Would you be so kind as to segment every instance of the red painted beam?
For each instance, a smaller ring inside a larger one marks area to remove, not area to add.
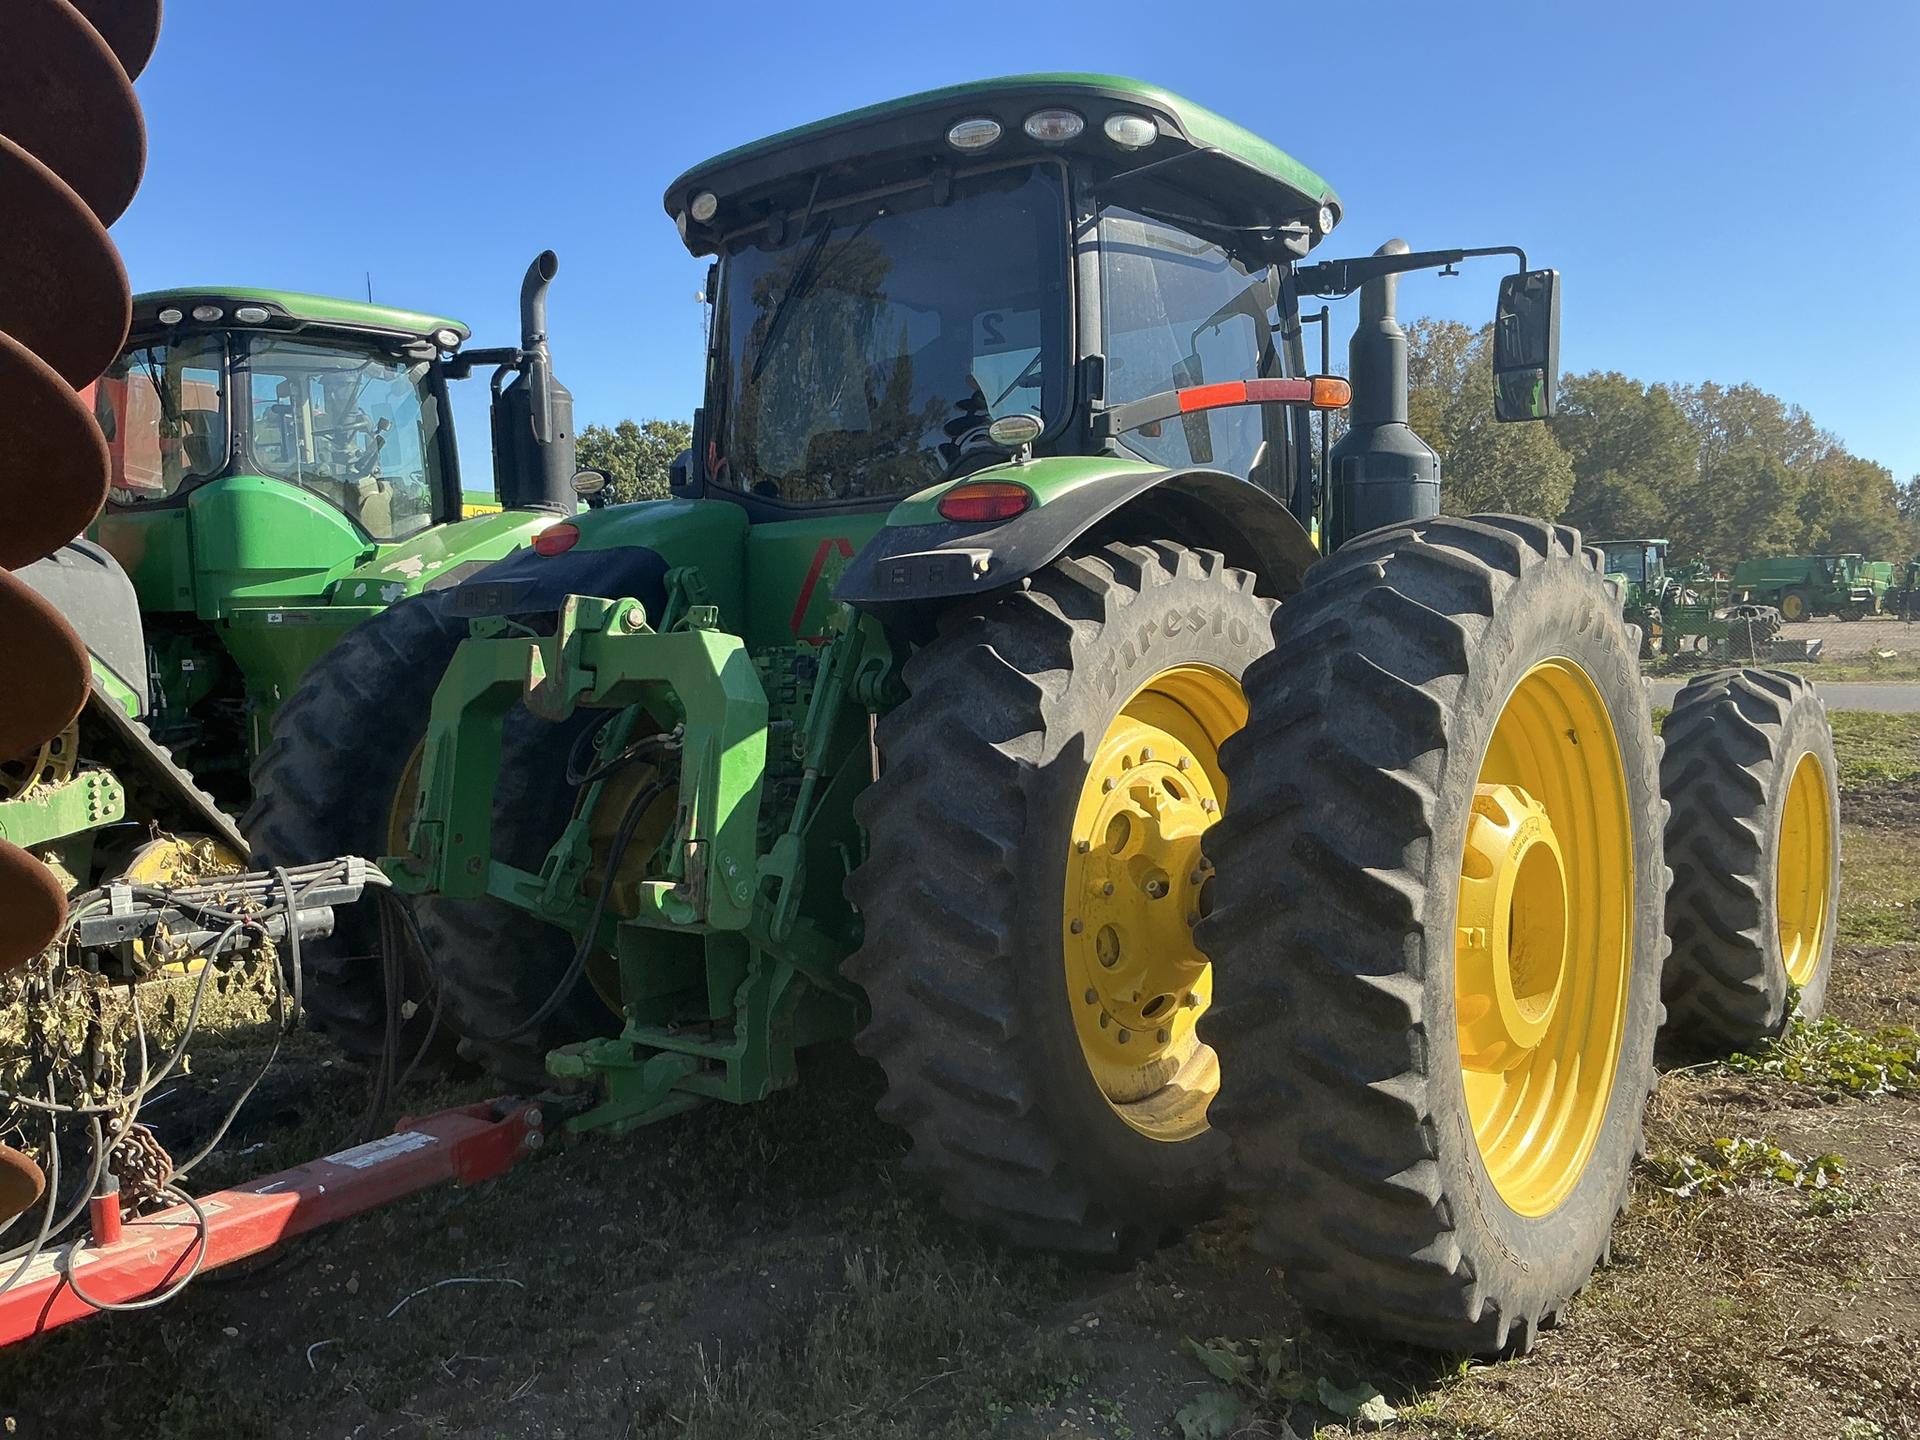
[[[299,1234],[379,1207],[449,1181],[469,1185],[500,1175],[543,1143],[542,1116],[537,1106],[517,1101],[495,1101],[447,1110],[419,1119],[403,1119],[391,1135],[196,1199],[206,1218],[204,1231],[192,1208],[184,1205],[120,1221],[118,1240],[110,1239],[115,1226],[105,1219],[99,1228],[108,1244],[89,1239],[49,1248],[0,1298],[0,1344],[13,1343],[100,1312],[91,1300],[120,1305],[164,1292],[188,1273],[204,1249],[201,1273],[262,1253]]]

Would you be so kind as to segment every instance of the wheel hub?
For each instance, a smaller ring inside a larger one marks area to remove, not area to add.
[[[1501,784],[1479,784],[1472,804],[1459,893],[1457,962],[1463,998],[1459,1022],[1463,1067],[1484,1072],[1504,1071],[1524,1061],[1548,1032],[1562,988],[1568,949],[1568,903],[1564,860],[1546,808],[1519,787]]]
[[[1063,901],[1063,945],[1067,996],[1085,1060],[1100,1091],[1133,1127],[1156,1139],[1178,1140],[1205,1129],[1205,1110],[1218,1086],[1217,1060],[1195,1030],[1211,999],[1211,971],[1191,932],[1210,906],[1211,866],[1200,853],[1201,836],[1220,816],[1226,788],[1218,766],[1218,744],[1244,722],[1245,702],[1235,681],[1208,668],[1193,666],[1166,671],[1128,701],[1095,748],[1084,781],[1069,843]]]
[[[1159,747],[1145,742],[1149,727],[1139,726],[1126,744],[1103,753],[1103,773],[1089,778],[1105,792],[1088,836],[1074,842],[1080,904],[1069,922],[1069,935],[1079,942],[1086,982],[1081,1003],[1094,1010],[1099,1049],[1134,1076],[1110,1097],[1123,1102],[1156,1089],[1154,1058],[1173,1042],[1175,1026],[1191,1031],[1192,1020],[1183,1018],[1204,1000],[1195,988],[1208,967],[1191,936],[1211,868],[1200,854],[1200,837],[1219,812],[1209,781],[1190,753],[1172,737],[1158,731]]]

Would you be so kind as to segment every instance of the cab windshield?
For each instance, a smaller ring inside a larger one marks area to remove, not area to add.
[[[938,483],[997,417],[1028,412],[1050,422],[1065,409],[1068,374],[1067,228],[1061,172],[1056,166],[1021,166],[958,180],[938,199],[932,185],[822,214],[777,245],[762,237],[730,252],[723,264],[715,318],[709,478],[715,483],[788,503],[848,502],[898,495]]]
[[[248,383],[248,438],[252,471],[301,485],[347,513],[375,540],[396,540],[431,525],[443,478],[439,399],[428,361],[409,359],[352,343],[256,333],[242,367]]]

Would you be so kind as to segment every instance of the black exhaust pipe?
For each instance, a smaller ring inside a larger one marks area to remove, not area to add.
[[[570,392],[554,376],[547,332],[547,289],[559,269],[556,253],[545,249],[529,264],[520,291],[521,354],[513,380],[495,394],[493,405],[493,438],[495,470],[501,503],[508,508],[538,508],[570,513],[579,507],[571,482],[577,468]]]
[[[1439,512],[1440,465],[1437,455],[1409,426],[1407,338],[1394,316],[1398,276],[1389,274],[1366,281],[1361,288],[1360,319],[1349,345],[1349,372],[1352,389],[1348,431],[1331,450],[1327,549],[1330,553],[1351,538],[1377,528],[1431,517]],[[1407,254],[1410,246],[1396,238],[1378,248],[1376,255]]]

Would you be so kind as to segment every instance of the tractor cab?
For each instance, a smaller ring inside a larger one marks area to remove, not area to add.
[[[1610,576],[1619,576],[1632,591],[1658,595],[1664,587],[1666,577],[1665,556],[1670,542],[1665,539],[1631,539],[1595,542],[1605,556],[1605,572]]]
[[[993,471],[991,488],[946,503],[945,516],[1002,520],[1072,484],[1127,466],[1248,481],[1292,517],[1302,535],[1319,525],[1324,496],[1308,415],[1348,404],[1346,380],[1312,373],[1302,328],[1325,317],[1302,315],[1303,295],[1344,295],[1369,280],[1482,252],[1403,253],[1305,265],[1341,220],[1341,201],[1321,176],[1241,126],[1160,88],[1116,77],[1040,75],[993,80],[921,94],[783,133],[714,158],[672,182],[664,203],[692,254],[713,257],[705,398],[676,493],[737,501],[760,521],[828,507],[875,508]],[[1533,419],[1550,410],[1550,272],[1536,272],[1532,321],[1503,300],[1501,379]],[[1106,468],[1025,465],[1055,457],[1102,457]],[[1394,408],[1391,379],[1367,403]],[[1364,529],[1362,505],[1343,528]],[[1395,416],[1404,429],[1404,377]]]
[[[369,542],[393,542],[462,513],[442,362],[469,337],[466,327],[450,319],[321,297],[252,290],[162,291],[137,297],[130,343],[95,389],[95,411],[108,440],[112,466],[109,505],[120,513],[187,504],[196,487],[230,476],[262,477],[297,487],[340,516]]]

